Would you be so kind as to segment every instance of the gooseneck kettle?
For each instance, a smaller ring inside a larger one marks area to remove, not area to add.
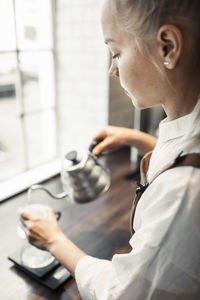
[[[61,179],[63,186],[64,192],[55,195],[45,187],[42,185],[35,184],[30,187],[29,190],[34,190],[39,189],[43,190],[49,194],[53,198],[58,199],[62,199],[66,198],[69,202],[74,203],[86,203],[92,201],[105,192],[109,189],[111,182],[111,178],[109,169],[100,162],[99,158],[92,153],[93,148],[96,146],[99,141],[93,141],[90,146],[87,152],[81,155],[81,154],[74,150],[67,153],[64,158],[61,171]]]

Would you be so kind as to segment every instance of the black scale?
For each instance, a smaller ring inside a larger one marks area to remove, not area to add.
[[[55,259],[50,263],[44,267],[40,268],[31,268],[23,263],[21,257],[22,252],[23,248],[20,248],[9,256],[8,259],[14,263],[16,267],[23,271],[42,284],[52,290],[54,290],[61,286],[64,282],[70,278],[71,278],[71,276],[70,272]]]

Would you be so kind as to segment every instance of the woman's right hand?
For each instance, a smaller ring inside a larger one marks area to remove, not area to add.
[[[142,155],[143,154],[149,151],[153,150],[157,142],[157,139],[149,134],[146,133],[141,131],[124,127],[112,126],[108,126],[103,129],[95,136],[94,135],[93,140],[97,141],[100,140],[100,142],[94,147],[93,152],[95,155],[99,155],[102,152],[106,150],[115,149],[120,146],[125,145],[136,147]]]
[[[128,145],[127,141],[127,137],[128,133],[130,130],[133,131],[132,129],[122,127],[114,126],[108,126],[104,128],[97,134],[97,135],[93,137],[93,140],[97,141],[100,140],[100,142],[94,147],[93,152],[95,155],[99,155],[103,151],[117,148],[119,146],[124,145]]]

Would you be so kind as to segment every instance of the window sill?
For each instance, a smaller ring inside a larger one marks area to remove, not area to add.
[[[18,175],[8,180],[4,181],[0,184],[0,202],[1,202],[23,191],[27,189],[33,184],[39,183],[48,179],[60,173],[60,169],[61,167],[60,162],[60,158],[49,163],[33,169]]]

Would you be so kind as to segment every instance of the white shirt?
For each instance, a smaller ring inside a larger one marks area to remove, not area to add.
[[[133,225],[135,233],[129,242],[132,247],[132,251],[126,254],[114,255],[111,261],[99,259],[89,256],[83,257],[78,263],[76,268],[75,277],[82,299],[110,300],[115,299],[130,300],[168,300],[172,299],[189,300],[200,300],[200,169],[186,166],[168,170],[155,179],[142,196],[137,207]],[[164,120],[160,123],[158,142],[153,152],[147,176],[148,182],[161,169],[176,157],[182,150],[186,153],[196,152],[200,154],[200,142],[188,148],[188,139],[195,135],[200,133],[200,99],[191,113],[173,121]]]

